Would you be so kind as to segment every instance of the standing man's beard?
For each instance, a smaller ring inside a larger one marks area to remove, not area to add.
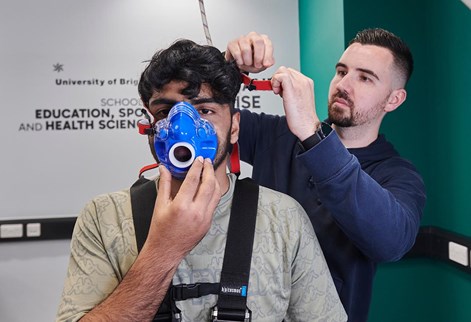
[[[369,123],[379,118],[384,111],[384,109],[388,101],[390,94],[386,95],[384,99],[375,105],[368,108],[364,108],[357,112],[357,108],[354,103],[349,97],[347,93],[340,91],[333,95],[328,104],[328,115],[329,121],[338,126],[344,128],[357,126]],[[340,98],[346,101],[349,109],[339,108],[335,107],[333,102],[336,98]]]
[[[343,127],[350,127],[355,125],[354,119],[354,115],[355,105],[351,100],[346,92],[339,91],[333,95],[329,100],[328,105],[328,117],[329,121],[338,126]],[[345,100],[349,108],[349,114],[343,109],[333,106],[335,98],[339,98]]]

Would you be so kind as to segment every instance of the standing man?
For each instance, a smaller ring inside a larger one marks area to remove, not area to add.
[[[152,321],[162,302],[169,286],[173,284],[170,300],[172,319],[157,321],[245,321],[248,312],[242,311],[243,320],[223,317],[219,306],[214,310],[222,294],[231,298],[231,306],[245,297],[252,321],[346,321],[347,317],[340,301],[319,244],[306,214],[300,205],[289,196],[263,187],[259,187],[253,242],[248,284],[238,284],[242,277],[230,270],[229,286],[223,287],[221,273],[223,265],[229,224],[233,215],[232,208],[241,208],[241,203],[233,204],[233,195],[239,184],[234,174],[227,174],[228,151],[239,138],[239,114],[233,107],[240,88],[240,72],[235,63],[226,61],[219,50],[210,46],[201,46],[189,40],[179,40],[168,48],[156,53],[142,74],[138,88],[144,105],[152,115],[155,122],[149,138],[154,157],[162,163],[159,177],[144,184],[157,189],[157,197],[144,199],[137,206],[129,189],[96,197],[84,209],[77,220],[71,243],[71,257],[57,321]],[[141,205],[150,204],[153,211],[146,239],[139,253],[136,240],[139,223],[145,222]],[[214,159],[200,157],[198,150],[212,151],[214,141],[216,146]],[[167,151],[161,142],[182,135]],[[217,289],[201,295],[200,283]],[[236,310],[230,307],[226,315],[235,316]],[[242,229],[247,230],[254,227],[242,222]],[[231,257],[242,260],[234,250]],[[185,293],[192,295],[187,298],[176,298]],[[243,211],[235,209],[238,219]],[[194,133],[188,140],[184,140],[188,133]]]
[[[282,96],[285,116],[278,116],[252,113],[247,110],[242,110],[239,141],[241,159],[253,165],[253,178],[260,184],[288,194],[300,202],[308,214],[318,237],[342,302],[351,322],[367,321],[373,281],[377,263],[400,260],[414,244],[426,199],[424,183],[420,175],[412,164],[401,156],[379,131],[384,116],[398,108],[405,101],[407,94],[405,87],[414,67],[411,51],[402,40],[392,33],[382,29],[366,29],[358,33],[338,61],[329,91],[328,120],[321,123],[316,113],[313,81],[292,68],[280,67],[271,78],[273,92]],[[241,69],[248,72],[262,71],[274,64],[272,43],[267,36],[252,32],[229,43],[226,52],[226,59],[235,60]]]

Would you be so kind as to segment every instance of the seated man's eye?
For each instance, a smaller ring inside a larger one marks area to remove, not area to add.
[[[209,114],[212,112],[208,109],[205,109],[203,108],[199,110],[199,113],[205,115]]]
[[[162,109],[158,111],[157,111],[154,116],[156,119],[157,120],[161,120],[167,117],[169,113],[170,109]]]

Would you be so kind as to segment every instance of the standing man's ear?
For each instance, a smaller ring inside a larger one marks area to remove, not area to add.
[[[385,108],[385,112],[390,112],[395,110],[396,109],[406,100],[407,94],[406,90],[404,88],[400,88],[400,89],[393,90],[388,99]]]

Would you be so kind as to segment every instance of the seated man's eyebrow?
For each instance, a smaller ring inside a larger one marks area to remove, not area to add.
[[[160,105],[170,105],[172,106],[176,104],[177,102],[177,101],[170,99],[162,98],[159,98],[152,100],[149,105],[151,106]]]
[[[161,105],[170,105],[172,106],[179,102],[177,101],[172,99],[160,98],[156,98],[150,102],[150,106]],[[213,98],[194,98],[196,99],[191,99],[190,102],[193,105],[195,105],[207,103],[214,103],[217,101]]]
[[[190,101],[192,105],[195,105],[207,103],[216,103],[216,100],[214,98],[210,97],[208,98],[199,98],[191,99]]]

